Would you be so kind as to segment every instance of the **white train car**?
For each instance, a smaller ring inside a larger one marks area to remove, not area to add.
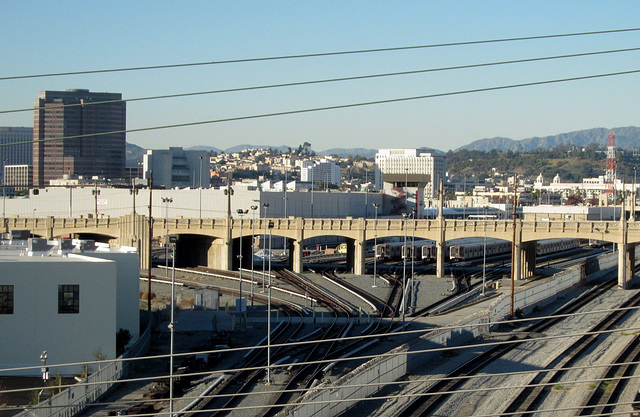
[[[437,257],[437,247],[435,243],[436,242],[434,242],[430,244],[426,244],[421,247],[421,258],[423,262],[425,262],[434,261]]]
[[[374,249],[375,256],[378,261],[395,260],[402,260],[406,257],[410,260],[412,255],[414,260],[417,260],[421,258],[422,248],[434,244],[432,240],[421,239],[419,240],[415,240],[412,246],[410,239],[405,246],[404,241],[398,242],[390,242],[377,244]]]
[[[377,261],[397,260],[402,258],[402,250],[405,242],[386,242],[384,243],[379,243],[374,247],[374,251]]]
[[[486,246],[485,243],[484,238],[474,238],[470,239],[461,239],[451,245],[449,252],[449,256],[451,260],[459,261],[483,258],[485,255],[489,257],[510,253],[512,246],[511,242],[499,239],[491,238],[486,238]]]
[[[546,240],[538,241],[536,245],[536,254],[537,256],[549,254],[578,248],[580,243],[578,239],[548,239]]]
[[[407,249],[412,248],[411,252],[408,259],[411,259],[412,256],[414,260],[424,260],[423,253],[424,248],[433,248],[435,251],[435,243],[433,240],[422,239],[418,240],[415,240],[412,245],[408,243],[407,248],[403,253],[403,255],[406,255]]]

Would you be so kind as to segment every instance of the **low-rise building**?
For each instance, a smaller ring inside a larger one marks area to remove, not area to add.
[[[56,242],[39,239],[30,239],[28,243],[3,241],[0,250],[0,326],[3,336],[0,340],[0,375],[40,375],[40,356],[46,350],[51,377],[58,375],[77,375],[83,372],[82,362],[116,358],[116,335],[119,329],[128,330],[132,337],[130,343],[139,338],[139,265],[138,254],[130,248],[114,250],[102,245],[97,246],[91,241],[72,241],[64,239]]]
[[[184,150],[179,147],[172,147],[167,150],[148,150],[143,156],[143,161],[144,179],[149,178],[151,172],[153,172],[153,183],[154,187],[163,187],[167,189],[174,188],[209,188],[210,184],[210,169],[209,162],[210,160],[208,151]]]

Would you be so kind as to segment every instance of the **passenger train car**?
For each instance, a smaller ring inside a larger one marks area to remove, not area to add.
[[[435,248],[435,242],[431,240],[419,239],[421,240],[415,240],[412,246],[409,239],[406,246],[404,242],[394,242],[380,243],[375,246],[374,251],[377,261],[396,260],[401,260],[405,259],[405,255],[409,260],[413,256],[414,261],[423,258],[423,254],[424,248],[429,247]]]
[[[484,238],[465,238],[447,241],[445,251],[451,261],[461,261],[483,258],[485,254],[489,257],[508,254],[511,252],[512,245],[510,241],[492,238],[486,238],[486,247]],[[410,260],[413,252],[413,259],[428,262],[436,259],[437,249],[435,242],[431,240],[420,240],[415,242],[413,251],[410,252],[411,245],[409,241],[405,247],[404,242],[379,243],[374,249],[377,261],[392,261],[403,260],[408,253]],[[579,239],[550,239],[536,242],[536,255],[542,255],[579,248]]]
[[[470,239],[460,239],[450,246],[449,255],[450,259],[455,261],[477,259],[484,257],[486,248],[486,256],[495,256],[510,253],[512,245],[510,241],[508,241],[492,238],[486,238],[486,247],[485,245],[484,238],[474,238]]]
[[[548,239],[548,240],[538,241],[536,245],[536,255],[538,256],[579,248],[579,239]]]

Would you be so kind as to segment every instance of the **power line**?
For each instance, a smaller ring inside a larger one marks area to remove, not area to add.
[[[640,310],[640,306],[630,306],[561,314],[556,314],[519,319],[513,319],[445,326],[437,327],[438,331],[468,330],[477,327],[491,327],[504,324],[517,325],[539,320],[563,318],[570,318],[624,311],[632,312]],[[341,342],[358,341],[383,337],[412,336],[418,336],[434,332],[433,327],[414,330],[405,330],[394,332],[322,339],[322,342]],[[608,330],[586,331],[574,333],[564,333],[556,335],[531,337],[524,340],[528,342],[545,341],[587,335],[607,335],[625,331],[639,331],[640,327],[632,326],[628,327],[618,327]],[[76,362],[56,363],[50,363],[47,367],[54,368],[87,365],[105,365],[114,362],[128,362],[132,361],[169,358],[170,354],[162,354],[149,356]],[[458,350],[464,348],[477,348],[490,346],[516,344],[522,343],[523,340],[516,339],[483,343],[478,343],[455,346],[436,347],[408,352],[402,354],[421,354],[445,351]],[[279,367],[298,366],[330,363],[336,361],[343,361],[372,359],[384,356],[394,356],[394,353],[384,354],[355,356],[341,359],[327,359],[315,361],[280,364]],[[225,353],[245,351],[267,348],[263,345],[223,349],[219,349],[173,354],[174,357],[216,353]],[[272,348],[312,345],[317,344],[318,340],[278,343],[271,344]],[[1,373],[40,369],[41,365],[0,369]],[[240,370],[256,370],[262,367],[256,368],[236,368],[219,370],[215,372],[230,372]],[[0,393],[7,392],[0,389]]]
[[[303,109],[226,118],[155,126],[142,128],[113,131],[36,140],[0,144],[0,147],[32,143],[39,143],[110,135],[124,133],[132,133],[203,125],[220,123],[273,117],[342,109],[353,108],[418,100],[459,95],[526,87],[552,84],[633,74],[639,73],[640,69],[566,78],[496,86],[425,95],[378,100],[372,101]]]
[[[541,369],[494,374],[473,375],[469,379],[496,376],[501,377],[515,375],[522,375],[541,372],[549,372],[557,370],[575,369],[588,369],[596,367],[606,367],[613,364],[589,364],[589,365],[566,368]],[[614,333],[627,330],[637,330],[637,328],[618,328],[611,331],[586,332],[569,335],[566,334],[555,336],[555,338],[563,338],[582,335],[583,334],[593,334]],[[489,391],[527,387],[530,384],[521,384],[504,387],[487,388],[468,390],[456,390],[456,393],[464,392]],[[619,380],[637,378],[634,376],[629,377],[597,378],[588,380],[570,381],[563,381],[564,384],[569,383],[600,382],[599,381]],[[402,382],[396,381],[391,382],[348,385],[341,388],[355,387],[376,386],[392,384],[401,384]],[[577,316],[581,315],[615,311],[607,308],[607,310],[592,311],[574,314],[547,316],[550,317]],[[417,380],[406,382],[409,384],[429,382],[433,382],[440,379],[458,379],[461,377],[449,377],[436,379],[430,378],[423,380]],[[418,394],[406,394],[394,395],[393,398],[403,397],[410,398],[415,396],[432,395],[420,393]],[[387,397],[380,396],[367,398],[358,399],[358,401],[365,401],[386,399]],[[118,383],[145,380],[140,378],[121,380],[113,382]],[[212,373],[222,373],[226,370],[217,370],[199,373],[196,375],[203,375]],[[306,363],[298,363],[294,364],[285,364],[279,365],[280,367],[304,365]],[[366,359],[371,359],[370,355],[369,356],[354,357],[347,360]],[[21,391],[28,391],[29,389],[23,390],[10,390],[0,391],[0,394],[5,393]],[[546,340],[548,338],[535,338],[526,341],[533,342],[541,340]],[[141,358],[131,358],[128,360],[143,360],[151,357],[143,357]],[[457,346],[456,349],[468,348],[474,346]],[[421,333],[427,333],[433,329],[422,329]],[[531,319],[523,319],[519,321],[537,320],[541,318],[533,318]],[[212,395],[205,398],[218,398],[218,395]],[[324,363],[328,361],[314,361],[310,363]],[[546,384],[535,384],[541,386],[554,385],[550,383]],[[490,346],[494,343],[487,343],[479,346]],[[629,307],[625,310],[630,310],[637,309],[637,307]],[[111,361],[97,361],[93,363],[105,363]],[[168,355],[159,355],[152,358],[165,357]],[[423,351],[410,352],[414,354],[422,353]],[[242,368],[245,369],[262,369],[260,368]],[[94,384],[100,384],[105,382],[97,382]],[[254,395],[246,393],[242,395]],[[444,349],[432,349],[435,350],[446,350]],[[388,335],[399,335],[397,333]],[[638,363],[630,362],[634,365]],[[293,392],[298,390],[288,390]]]
[[[142,97],[118,100],[110,100],[91,102],[47,106],[46,109],[55,109],[72,107],[100,105],[124,102],[131,102],[196,96],[247,91],[309,85],[338,82],[350,81],[427,73],[476,68],[543,61],[620,53],[638,51],[640,47],[598,51],[551,56],[530,58],[453,66],[386,73],[324,79],[266,85],[242,87],[225,89],[162,95]],[[28,108],[5,110],[0,111],[0,114],[4,114],[31,111],[45,109],[45,107],[34,107]]]
[[[281,60],[361,54],[433,48],[509,42],[546,39],[607,34],[630,32],[639,31],[640,28],[627,28],[621,29],[557,34],[480,40],[421,45],[341,51],[275,56],[269,57],[247,58],[231,60],[210,61],[174,64],[106,69],[79,71],[22,75],[0,77],[0,81],[35,78],[90,74],[148,70],[189,67],[228,64]]]

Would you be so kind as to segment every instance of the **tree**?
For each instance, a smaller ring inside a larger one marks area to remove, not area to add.
[[[573,194],[573,195],[568,196],[566,202],[565,200],[565,205],[578,205],[582,203],[583,201],[583,199],[581,195],[577,194]]]
[[[116,356],[118,357],[124,353],[126,345],[130,342],[132,336],[129,330],[120,328],[116,335]]]

